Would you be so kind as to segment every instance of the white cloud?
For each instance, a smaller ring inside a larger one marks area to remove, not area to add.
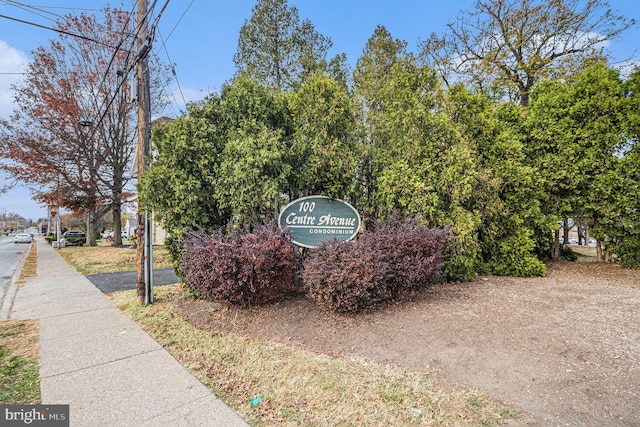
[[[19,81],[23,76],[19,74],[10,74],[13,73],[21,73],[25,71],[28,63],[28,57],[22,52],[9,46],[6,42],[0,40],[0,117],[7,118],[11,113],[13,109],[13,97],[10,90],[11,86]]]

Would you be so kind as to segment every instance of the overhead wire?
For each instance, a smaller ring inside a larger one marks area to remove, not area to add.
[[[56,18],[64,19],[64,16],[51,12],[45,10],[39,7],[22,3],[17,1],[7,0],[2,0],[2,2],[10,6],[13,6],[52,21],[55,22],[56,20],[46,15],[51,15],[58,17]],[[35,11],[43,12],[45,15],[41,14],[34,12]]]
[[[99,94],[106,81],[112,65],[116,58],[119,50],[115,50],[112,54],[109,62],[106,68],[102,78],[101,82],[98,87],[98,92]],[[119,45],[120,47],[126,40],[126,35],[128,26],[132,16],[133,16],[134,10],[132,9],[128,16],[126,21],[122,30],[123,38],[120,40]],[[127,56],[124,61],[125,66],[131,54],[131,50],[127,50]],[[120,78],[124,80],[128,73],[124,73],[123,69],[123,74]],[[104,105],[104,102],[98,109],[98,115],[100,115],[100,111]],[[100,124],[104,116],[99,119]],[[115,97],[117,93],[113,95],[115,99]],[[111,105],[113,101],[109,103]]]
[[[171,71],[174,78],[179,91],[183,102],[186,108],[187,102],[185,97],[181,86],[176,72],[175,65],[171,60],[166,44],[167,42],[178,26],[195,1],[196,0],[191,0],[191,1],[173,27],[166,38],[164,40],[158,29],[158,32],[162,43],[161,47],[164,51],[171,66]],[[169,91],[174,99],[176,105],[178,104],[173,91]]]
[[[134,51],[133,42],[131,48],[127,49],[122,48],[126,39],[126,36],[115,46],[96,39],[91,37],[21,19],[1,14],[0,17],[40,28],[49,30],[72,37],[92,42],[109,48],[114,50],[113,54],[102,78],[99,88],[103,86],[118,51],[124,51],[128,54],[125,63]],[[154,37],[159,21],[171,0],[166,0],[161,10],[150,24],[150,17],[154,10],[158,0],[154,0],[143,18],[138,20],[138,24],[131,35],[138,35],[147,22],[148,36],[150,44]],[[93,128],[92,137],[95,133],[95,128],[102,123],[110,107],[115,100],[126,78],[133,69],[137,61],[125,69],[119,83],[108,102],[103,102],[98,109],[96,125]],[[16,1],[8,0],[0,0],[5,4],[13,6],[33,13],[38,16],[57,22],[52,18],[42,14],[49,14],[66,21],[66,17],[47,10],[43,8]],[[190,8],[196,0],[192,0],[172,29],[167,39],[162,39],[161,34],[162,45],[168,60],[171,62],[166,43]],[[171,68],[172,73],[177,85],[184,104],[186,105],[186,99],[183,92],[175,70],[175,66],[172,63]],[[47,9],[67,9],[62,7],[46,6]],[[74,8],[74,10],[89,10],[94,11],[98,9],[82,8]],[[174,95],[174,102],[177,103]],[[33,11],[42,12],[37,13]]]
[[[3,18],[26,24],[34,26],[40,28],[49,30],[70,36],[89,41],[93,42],[97,44],[111,48],[116,50],[116,47],[111,45],[92,38],[60,29],[46,26],[41,24],[36,23],[5,15],[0,14],[0,18]]]
[[[115,100],[127,77],[137,63],[141,58],[136,58],[136,61],[126,68],[123,73],[119,82],[102,113],[100,113],[102,106],[99,108],[98,113],[99,117],[96,123],[92,128],[91,138],[95,135],[96,130],[104,120],[109,109]],[[135,42],[139,33],[145,25],[158,0],[154,0],[153,4],[147,11],[144,17],[138,20],[138,23],[132,35],[137,36],[132,39],[132,44]],[[127,50],[128,54],[125,65],[132,51],[132,50]],[[105,103],[102,104],[104,107]]]
[[[187,103],[179,81],[177,75],[175,68],[175,65],[171,60],[168,50],[166,46],[166,40],[163,40],[162,36],[159,30],[158,31],[159,36],[162,41],[162,47],[164,50],[171,67],[171,71],[183,101],[186,106]]]

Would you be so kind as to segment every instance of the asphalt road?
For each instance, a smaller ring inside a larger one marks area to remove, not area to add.
[[[106,294],[118,291],[128,290],[132,290],[136,288],[136,271],[125,271],[123,272],[91,274],[86,276],[96,287]],[[180,281],[176,275],[173,268],[165,268],[163,269],[154,269],[153,274],[153,286],[160,286],[179,283]]]
[[[0,237],[0,306],[11,281],[13,275],[23,254],[29,249],[30,245],[28,244],[16,244],[13,237],[3,236],[5,237]]]

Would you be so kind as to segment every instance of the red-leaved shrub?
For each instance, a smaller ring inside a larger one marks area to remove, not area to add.
[[[321,307],[339,312],[357,312],[383,302],[398,299],[409,292],[436,282],[441,272],[444,258],[443,254],[449,233],[441,229],[430,229],[419,224],[417,219],[395,219],[386,224],[379,221],[375,223],[375,230],[363,233],[357,240],[346,242],[330,241],[313,250],[305,261],[303,276],[308,295]]]
[[[242,232],[236,231],[230,234],[211,236],[201,230],[187,230],[184,234],[184,250],[180,267],[188,286],[193,287],[199,294],[212,301],[227,302],[244,307],[263,304],[282,298],[286,292],[293,288],[296,269],[296,259],[289,232],[279,229],[275,224],[256,226],[253,232]]]

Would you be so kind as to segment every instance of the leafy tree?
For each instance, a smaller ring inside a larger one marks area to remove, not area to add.
[[[524,110],[513,103],[491,103],[487,96],[469,93],[461,84],[451,87],[448,102],[450,113],[465,134],[475,142],[478,158],[477,188],[470,206],[481,214],[481,222],[478,228],[478,235],[481,252],[478,271],[502,275],[531,276],[544,275],[545,267],[537,256],[548,247],[539,248],[540,243],[534,238],[541,227],[548,239],[550,226],[545,223],[541,213],[539,183],[537,171],[526,163],[524,145],[525,141]]]
[[[354,135],[355,118],[352,105],[347,90],[337,82],[323,73],[319,72],[309,77],[300,90],[288,95],[288,104],[292,131],[288,159],[291,170],[289,181],[289,200],[304,196],[319,194],[329,197],[342,198],[348,194],[352,184],[356,158],[356,145]]]
[[[532,0],[477,0],[473,10],[462,12],[455,22],[448,24],[448,32],[442,36],[432,34],[422,45],[422,52],[449,82],[459,75],[478,87],[492,94],[509,95],[523,106],[528,105],[530,92],[537,80],[558,74],[565,75],[578,67],[584,57],[601,56],[605,42],[617,37],[636,22],[613,13],[605,0],[552,0],[548,1]]]
[[[416,65],[409,57],[392,66],[387,83],[379,92],[381,111],[379,130],[382,140],[387,140],[387,145],[376,149],[375,161],[379,162],[381,172],[377,180],[376,197],[380,204],[382,212],[398,211],[402,214],[421,216],[428,226],[450,226],[456,240],[450,247],[451,252],[445,266],[445,276],[450,279],[469,280],[475,273],[478,251],[477,229],[480,220],[479,213],[469,207],[476,187],[478,170],[475,149],[443,109],[443,94],[433,70]]]
[[[285,114],[285,102],[279,93],[250,79],[248,75],[242,75],[223,87],[220,99],[220,106],[226,125],[219,130],[223,133],[224,146],[220,155],[220,165],[216,173],[217,178],[214,196],[221,206],[229,211],[236,225],[251,225],[257,218],[274,217],[278,207],[284,200],[291,167],[287,161],[287,140],[290,132]]]
[[[214,194],[219,202],[220,207],[230,211],[235,225],[251,225],[253,218],[275,217],[279,206],[285,201],[282,191],[286,186],[290,168],[284,161],[285,153],[279,132],[272,131],[262,124],[255,123],[253,127],[257,129],[253,132],[242,129],[233,130],[229,133],[227,142],[221,154],[221,163],[217,173],[218,177]]]
[[[4,167],[12,176],[28,184],[37,200],[55,206],[61,206],[87,214],[88,244],[96,245],[97,219],[111,209],[114,222],[119,228],[121,220],[120,212],[128,180],[125,173],[133,148],[134,132],[130,126],[135,106],[126,99],[126,82],[122,82],[116,72],[117,67],[127,68],[129,42],[134,23],[127,12],[106,8],[104,20],[100,21],[94,16],[82,14],[78,16],[70,15],[56,24],[59,30],[84,35],[87,39],[72,37],[62,33],[46,47],[40,47],[33,53],[34,59],[29,65],[23,82],[14,88],[16,108],[10,121],[0,124],[6,135],[6,148],[1,155],[10,160]],[[118,231],[116,238],[121,239]]]
[[[221,110],[219,97],[209,97],[206,101],[188,106],[188,116],[181,117],[172,122],[161,125],[154,129],[152,140],[154,155],[154,161],[146,170],[138,185],[141,203],[154,209],[155,216],[174,237],[180,236],[183,230],[196,224],[209,231],[226,224],[230,218],[230,211],[221,207],[214,196],[218,178],[217,173],[226,141],[226,124]]]
[[[332,46],[331,39],[317,32],[313,24],[307,19],[300,22],[297,7],[289,5],[288,0],[258,0],[252,11],[251,19],[245,21],[241,28],[234,60],[238,74],[247,74],[258,83],[283,91],[299,88],[302,82],[309,76],[320,70],[328,71],[335,77],[339,79],[345,75],[345,55],[338,55],[328,63],[325,57]]]
[[[407,55],[406,47],[407,43],[398,39],[393,39],[388,30],[384,26],[378,25],[368,40],[362,55],[357,61],[353,76],[356,96],[361,100],[366,110],[378,110],[380,106],[376,99],[376,96],[387,81],[392,68],[399,60]]]
[[[383,147],[387,142],[380,130],[380,118],[383,113],[380,95],[382,88],[386,85],[393,66],[407,55],[406,49],[407,43],[398,39],[394,39],[384,26],[378,26],[367,42],[362,56],[358,59],[353,75],[354,91],[357,108],[357,115],[358,135],[360,143],[360,158],[358,162],[356,173],[357,190],[354,195],[354,205],[364,212],[366,216],[379,217],[379,205],[375,197],[376,189],[381,163],[376,158],[378,148]]]
[[[600,243],[611,249],[619,239],[617,235],[618,212],[613,209],[615,196],[621,189],[617,190],[619,155],[625,140],[623,130],[624,116],[622,106],[622,84],[618,72],[602,63],[588,64],[589,65],[573,79],[545,81],[534,90],[528,116],[530,129],[529,157],[543,177],[546,197],[543,206],[544,212],[558,224],[562,219],[574,216],[591,218],[593,234],[599,239],[598,250],[601,259]],[[557,259],[559,255],[556,232],[556,243],[552,258]]]
[[[616,154],[619,160],[615,174],[609,174],[615,178],[610,180],[611,192],[615,197],[612,198],[611,209],[616,215],[610,224],[617,228],[620,240],[614,251],[619,256],[621,265],[625,267],[640,268],[640,147],[638,143],[640,139],[640,68],[637,67],[623,84],[623,128],[625,132],[624,140],[621,147]]]
[[[626,143],[623,148],[625,154],[624,158],[626,163],[624,169],[627,173],[629,185],[626,188],[625,192],[629,197],[629,203],[626,204],[629,213],[630,225],[636,234],[640,234],[640,126],[640,67],[636,67],[624,84],[625,102],[624,106],[625,116]]]

